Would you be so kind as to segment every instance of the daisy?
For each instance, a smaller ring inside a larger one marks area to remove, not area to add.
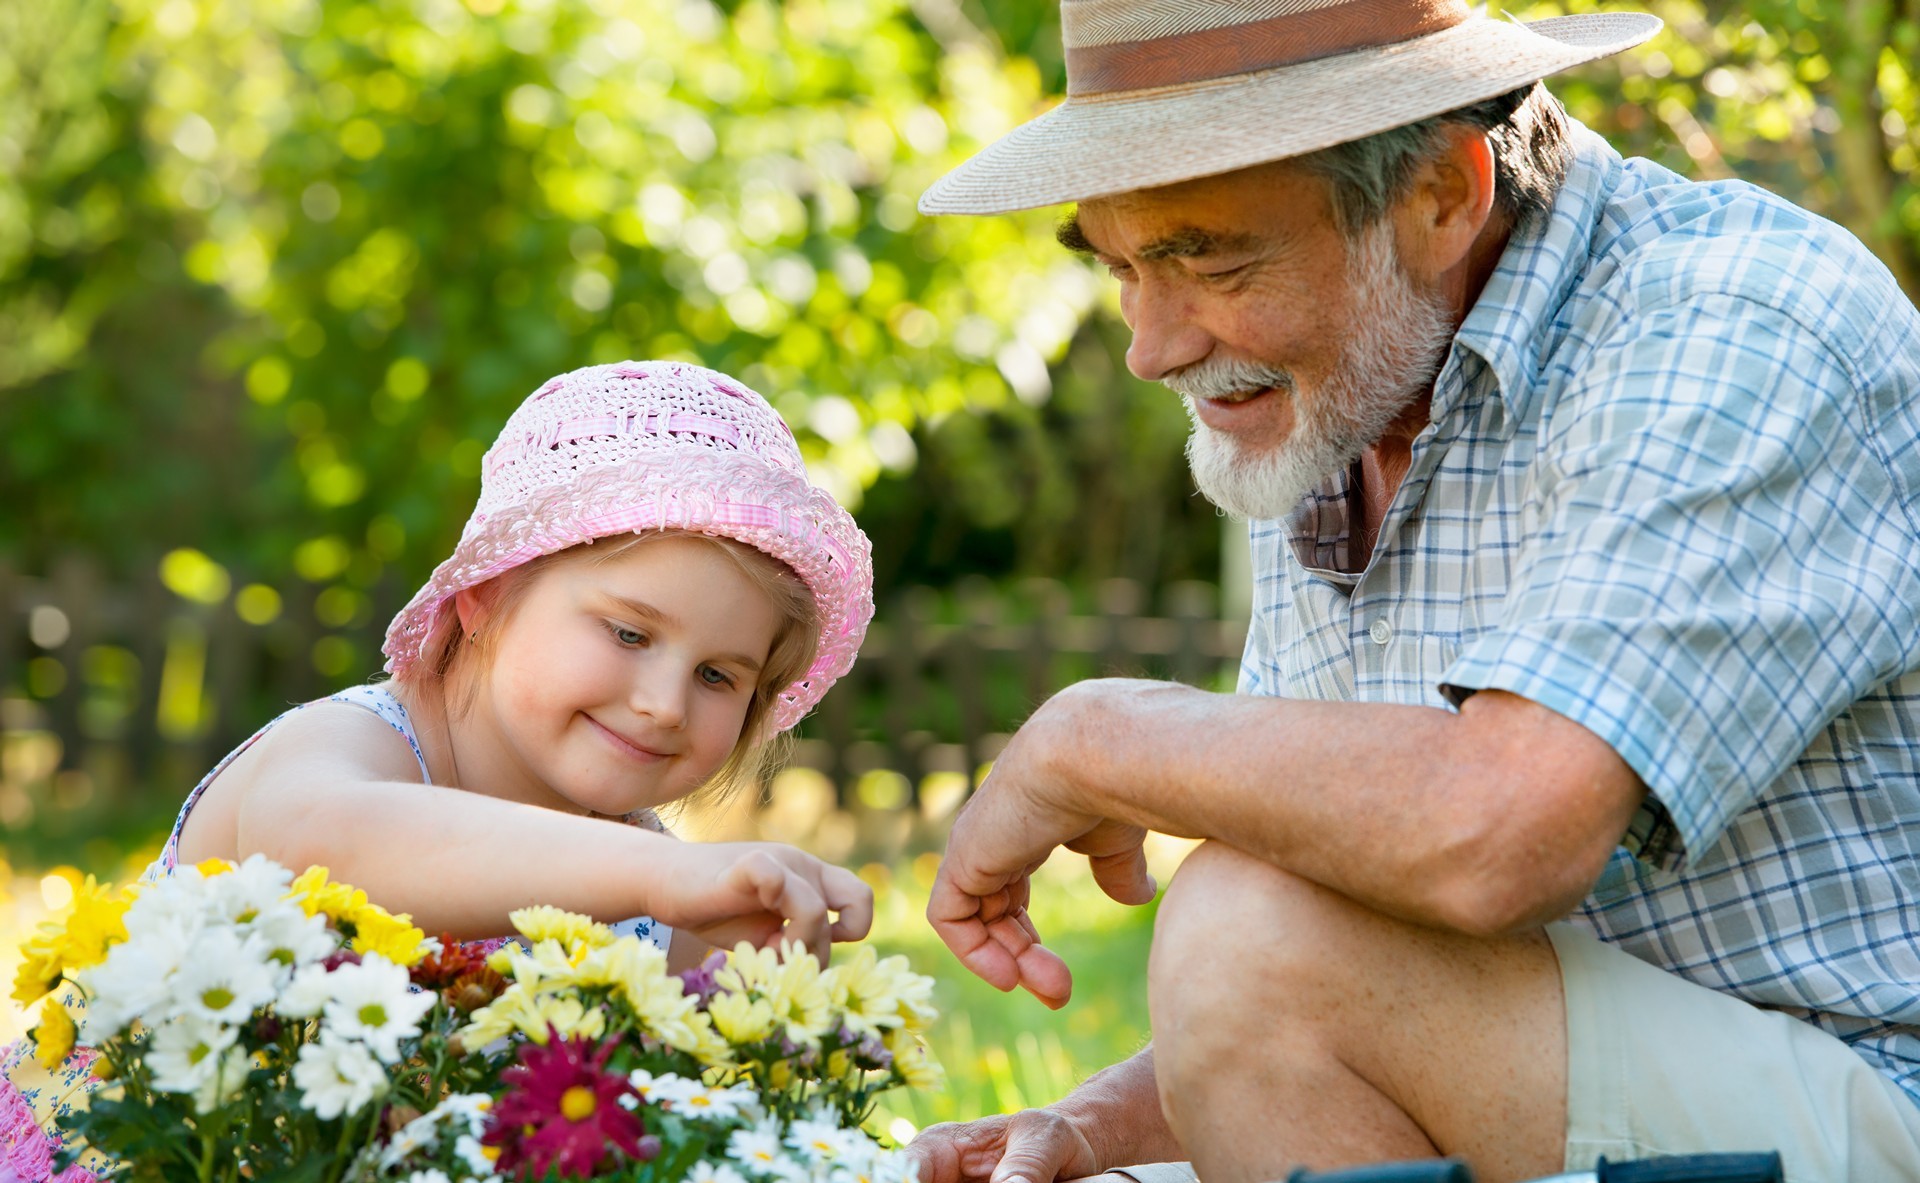
[[[369,954],[357,965],[343,965],[330,975],[331,997],[324,1006],[323,1021],[328,1031],[366,1044],[383,1063],[394,1063],[400,1058],[400,1040],[418,1034],[418,1021],[434,1005],[435,995],[410,992],[407,970],[377,954]]]
[[[170,983],[173,1002],[176,1011],[235,1026],[245,1023],[256,1009],[273,1001],[279,985],[279,975],[260,951],[247,945],[229,928],[210,928],[202,931]]]
[[[317,1041],[302,1046],[292,1072],[293,1082],[301,1090],[301,1104],[324,1120],[358,1112],[388,1091],[388,1080],[379,1062],[365,1045],[342,1037],[332,1030],[324,1030]]]

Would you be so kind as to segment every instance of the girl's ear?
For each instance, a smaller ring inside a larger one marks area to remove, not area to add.
[[[454,607],[460,622],[462,634],[471,636],[480,630],[489,613],[489,605],[477,588],[464,588],[454,594]]]

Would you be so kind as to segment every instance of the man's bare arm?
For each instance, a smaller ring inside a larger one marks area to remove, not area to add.
[[[1114,897],[1138,903],[1150,892],[1138,845],[1143,830],[1218,840],[1398,918],[1476,935],[1516,932],[1566,914],[1590,889],[1645,793],[1636,775],[1604,742],[1581,726],[1524,698],[1490,690],[1469,698],[1459,713],[1418,706],[1322,702],[1211,693],[1171,683],[1105,679],[1073,686],[1045,704],[1018,733],[956,823],[927,915],[968,968],[1004,989],[1021,983],[1055,1005],[1066,996],[1066,975],[1024,915],[1028,874],[1057,845],[1094,856],[1096,874]]]

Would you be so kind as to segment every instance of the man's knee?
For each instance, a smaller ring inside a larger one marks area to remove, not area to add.
[[[1300,975],[1325,973],[1327,930],[1338,923],[1329,913],[1351,906],[1340,896],[1222,843],[1206,841],[1187,856],[1170,885],[1157,913],[1150,968],[1150,985],[1165,984],[1185,995],[1217,989],[1246,989],[1231,979],[1248,978],[1270,983],[1281,977],[1297,988]]]

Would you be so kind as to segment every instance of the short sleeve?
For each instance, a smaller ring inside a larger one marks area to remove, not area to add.
[[[1649,787],[1650,799],[1624,841],[1642,860],[1675,871],[1716,842],[1728,824],[1792,764],[1838,712],[1909,662],[1914,638],[1914,542],[1887,471],[1862,430],[1859,397],[1849,369],[1816,335],[1781,311],[1736,296],[1708,295],[1632,317],[1567,375],[1542,422],[1542,438],[1521,525],[1524,537],[1495,626],[1470,640],[1443,676],[1443,689],[1456,703],[1475,690],[1499,689],[1529,698],[1581,724],[1608,742]]]

